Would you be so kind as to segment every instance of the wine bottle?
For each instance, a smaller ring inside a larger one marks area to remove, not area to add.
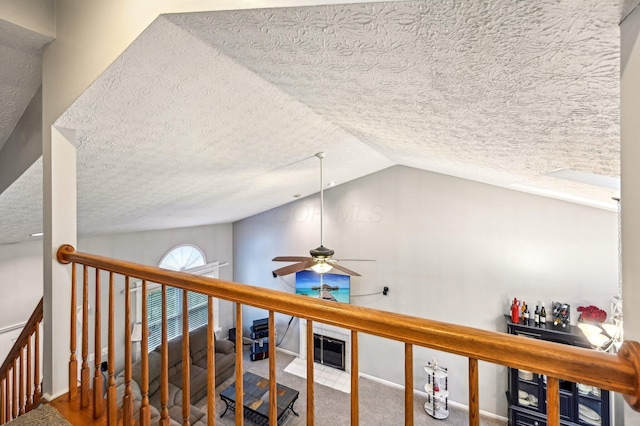
[[[540,326],[545,326],[546,324],[546,312],[544,304],[544,302],[543,301],[542,306],[540,313]]]
[[[525,325],[529,325],[530,313],[526,304],[525,306],[524,319],[524,323]]]
[[[520,302],[515,297],[511,306],[511,321],[516,325],[519,321],[519,308]]]
[[[523,299],[520,309],[521,309],[520,316],[520,321],[521,323],[525,323],[525,317],[526,303]]]
[[[534,323],[537,328],[540,324],[540,314],[539,307],[537,304],[536,307],[534,314]]]

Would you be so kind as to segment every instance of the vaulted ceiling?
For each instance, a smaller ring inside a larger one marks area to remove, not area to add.
[[[78,131],[78,218],[80,234],[116,232],[230,222],[292,201],[294,194],[303,196],[319,191],[319,165],[313,154],[326,150],[325,176],[339,184],[399,164],[505,187],[597,204],[610,204],[616,189],[547,176],[556,169],[569,169],[587,176],[619,177],[619,20],[630,2],[586,0],[578,2],[493,0],[491,1],[398,2],[162,15],[88,88],[54,124]],[[38,228],[42,217],[23,213],[34,210],[41,192],[41,165],[39,161],[0,197],[0,214],[7,219],[0,228],[0,243],[19,241]]]

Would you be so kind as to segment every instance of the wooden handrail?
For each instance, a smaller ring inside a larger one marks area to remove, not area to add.
[[[10,421],[28,412],[39,403],[40,397],[39,355],[39,328],[43,318],[43,299],[41,299],[31,315],[0,368],[0,425]],[[35,346],[32,352],[32,341]],[[31,383],[33,378],[33,394]]]
[[[36,325],[39,325],[43,318],[43,300],[42,297],[34,310],[19,336],[4,361],[0,369],[0,377],[3,377],[9,368],[9,367],[13,365],[13,359],[14,359],[20,356],[20,350],[27,344],[27,340],[33,335]]]
[[[560,379],[592,385],[624,394],[629,404],[637,411],[640,407],[640,343],[626,340],[616,355],[513,335],[382,311],[366,307],[334,303],[264,288],[148,266],[75,251],[73,247],[64,244],[58,251],[57,258],[62,263],[73,262],[199,293],[247,305],[370,334],[386,338],[514,368],[524,369]]]

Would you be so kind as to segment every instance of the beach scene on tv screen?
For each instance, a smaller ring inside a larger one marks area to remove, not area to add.
[[[302,295],[345,303],[350,303],[350,277],[346,275],[334,274],[320,274],[306,270],[296,273],[296,294]]]

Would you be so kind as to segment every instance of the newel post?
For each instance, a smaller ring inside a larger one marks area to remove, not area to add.
[[[69,399],[73,399],[77,397],[78,393],[78,386],[77,377],[78,367],[76,349],[77,349],[76,336],[76,326],[77,322],[75,305],[72,305],[70,311],[70,324],[69,328],[70,332],[70,351],[68,367],[68,382],[69,390],[68,395]],[[65,258],[64,254],[71,253],[75,250],[73,246],[66,244],[60,247],[56,254],[56,258],[59,263],[65,265],[71,263]],[[72,265],[71,289],[70,300],[76,300],[77,294],[77,285],[76,264]]]

